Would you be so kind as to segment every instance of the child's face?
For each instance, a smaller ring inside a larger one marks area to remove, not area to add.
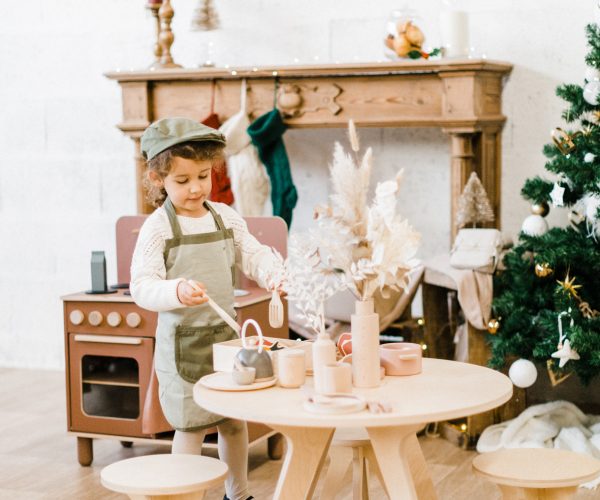
[[[154,179],[159,182],[158,186],[163,185],[174,207],[177,214],[190,217],[199,217],[204,215],[208,212],[204,205],[204,201],[208,199],[212,186],[211,178],[212,162],[209,160],[196,160],[186,159],[179,157],[174,157],[171,162],[171,169],[167,176],[163,179]]]

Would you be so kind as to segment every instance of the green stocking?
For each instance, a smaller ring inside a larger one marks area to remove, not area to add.
[[[251,138],[252,142],[258,150],[259,156],[266,167],[271,183],[271,199],[273,207],[273,214],[282,217],[290,228],[293,209],[297,202],[297,192],[292,179],[289,162],[282,136],[287,128],[282,119],[278,110],[274,109],[259,117],[249,126],[247,131]]]

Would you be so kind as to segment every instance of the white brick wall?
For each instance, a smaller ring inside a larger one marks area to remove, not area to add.
[[[0,226],[3,235],[0,254],[0,366],[59,367],[63,364],[62,309],[59,295],[89,288],[89,263],[91,250],[106,250],[109,282],[116,281],[114,223],[120,215],[135,213],[133,153],[132,143],[114,127],[121,117],[120,91],[117,84],[102,77],[104,71],[144,67],[152,60],[153,20],[144,8],[144,0],[126,1],[24,0],[12,3],[4,23],[0,23]],[[514,234],[529,211],[518,193],[525,178],[544,172],[541,148],[549,139],[549,131],[560,124],[561,103],[554,95],[554,87],[561,82],[583,82],[585,44],[584,25],[594,17],[594,2],[572,2],[567,10],[564,1],[554,0],[457,0],[470,12],[472,44],[491,59],[510,61],[516,66],[506,87],[504,111],[509,118],[504,134],[503,218],[505,231]],[[386,17],[403,2],[351,0],[308,1],[220,0],[216,2],[223,28],[213,33],[191,33],[189,21],[195,1],[173,0],[176,15],[173,24],[176,40],[172,51],[177,62],[190,67],[206,58],[206,42],[214,41],[214,58],[218,63],[242,66],[290,64],[297,58],[300,63],[381,59],[380,42]],[[447,248],[449,221],[436,215],[440,206],[445,211],[449,200],[449,146],[446,137],[437,130],[361,129],[362,143],[374,146],[377,180],[391,176],[400,165],[407,169],[401,206],[408,218],[423,231],[423,257]],[[327,169],[333,140],[345,140],[342,130],[291,130],[285,137],[300,197],[294,223],[296,230],[308,226],[313,205],[327,195]],[[436,40],[439,0],[412,0],[429,26],[431,40]],[[553,213],[552,220],[562,225],[564,213]]]

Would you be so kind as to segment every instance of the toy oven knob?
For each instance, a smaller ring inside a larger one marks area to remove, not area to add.
[[[103,320],[103,316],[101,312],[94,310],[96,311],[91,311],[88,316],[88,320],[91,325],[93,326],[97,326],[101,324]]]
[[[132,312],[127,314],[126,318],[126,322],[128,326],[132,328],[136,328],[140,325],[141,321],[141,316],[136,312]]]
[[[85,317],[83,312],[78,309],[74,309],[76,310],[71,311],[69,315],[69,319],[72,324],[75,325],[81,325]]]
[[[112,327],[117,327],[121,323],[122,319],[121,315],[117,312],[115,311],[111,311],[107,316],[107,323]]]

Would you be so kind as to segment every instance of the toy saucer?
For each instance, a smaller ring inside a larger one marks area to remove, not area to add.
[[[230,372],[217,372],[210,374],[203,377],[199,380],[200,384],[210,389],[224,391],[249,391],[267,388],[275,385],[278,378],[274,377],[268,380],[261,381],[246,385],[240,385],[235,383]]]

